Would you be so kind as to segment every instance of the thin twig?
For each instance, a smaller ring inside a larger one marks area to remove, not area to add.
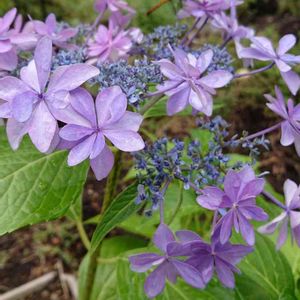
[[[171,0],[161,0],[158,4],[152,7],[152,8],[147,11],[146,15],[150,15],[151,14],[165,4],[171,2]]]

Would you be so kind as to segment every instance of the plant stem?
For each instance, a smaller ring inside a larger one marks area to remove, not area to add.
[[[155,97],[149,101],[141,108],[140,113],[141,114],[143,115],[153,106],[161,99],[162,99],[163,95],[161,95],[156,97]]]
[[[227,45],[232,39],[231,35],[230,37],[227,38],[223,43],[220,48],[220,49],[224,49]]]
[[[164,186],[161,191],[162,196],[162,200],[161,198],[159,205],[160,205],[160,224],[164,223],[164,196],[169,185],[171,181],[169,180],[171,179],[167,179],[167,180]]]
[[[205,20],[203,23],[200,28],[196,31],[186,43],[186,46],[189,46],[197,35],[200,33],[207,23],[209,18],[207,16]]]
[[[283,209],[286,210],[286,206],[278,200],[272,195],[269,192],[265,191],[264,191],[263,190],[262,195],[266,196],[264,197],[267,198],[268,201],[273,203],[274,204]]]
[[[101,242],[96,249],[92,251],[90,250],[88,254],[89,256],[88,264],[85,282],[85,286],[81,300],[90,300],[91,294],[95,279],[95,275],[97,267],[97,261],[100,254],[101,246]],[[110,204],[114,194],[117,180],[121,169],[121,152],[117,151],[115,155],[115,160],[114,167],[109,176],[107,180],[104,197],[101,212],[104,213],[107,208]]]
[[[79,221],[76,221],[76,226],[80,237],[82,242],[87,250],[88,252],[90,248],[90,241],[84,228],[83,224],[81,220],[77,220]]]
[[[168,223],[168,225],[172,225],[171,224],[174,220],[182,204],[183,200],[183,183],[184,182],[180,181],[180,185],[179,190],[180,188],[179,195],[176,207],[173,214],[170,219]]]
[[[110,205],[112,198],[113,200],[114,193],[116,189],[116,184],[120,171],[121,162],[120,164],[121,156],[121,151],[117,151],[115,155],[115,160],[113,169],[108,177],[105,189],[105,193],[104,197],[101,211],[102,213],[106,211],[107,207]]]
[[[169,2],[171,2],[171,0],[161,0],[160,2],[149,10],[147,11],[146,15],[150,15],[151,14],[165,4]]]
[[[200,21],[201,20],[201,16],[199,19],[198,17],[190,29],[186,33],[181,42],[181,45],[183,45],[188,41],[188,37],[190,33],[194,30]]]
[[[240,78],[249,76],[257,74],[268,70],[272,68],[275,64],[273,61],[270,65],[263,67],[259,69],[254,70],[247,73],[239,74],[234,75],[235,80],[236,78]]]
[[[246,141],[257,138],[258,137],[262,136],[266,134],[276,130],[281,126],[281,122],[277,124],[276,124],[273,126],[258,132],[241,139],[242,141]]]

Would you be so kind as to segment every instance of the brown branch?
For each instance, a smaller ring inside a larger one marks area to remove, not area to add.
[[[150,15],[151,14],[165,4],[171,2],[171,0],[160,0],[160,2],[149,10],[147,11],[146,15]]]

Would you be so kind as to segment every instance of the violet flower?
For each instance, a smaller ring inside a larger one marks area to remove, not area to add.
[[[38,20],[34,20],[33,22],[34,28],[38,35],[41,37],[47,36],[50,40],[51,39],[54,45],[61,48],[67,48],[71,47],[67,43],[68,40],[76,35],[78,31],[76,28],[70,28],[62,29],[60,30],[57,25],[56,16],[52,13],[48,15],[48,16],[44,22]]]
[[[100,25],[93,39],[89,40],[88,45],[88,56],[91,58],[96,58],[100,62],[104,62],[108,60],[112,61],[116,61],[120,58],[125,57],[132,46],[132,39],[128,31],[123,30],[123,29],[116,25],[112,19],[110,19],[108,29],[105,25]]]
[[[167,111],[168,115],[173,115],[185,109],[189,104],[197,111],[202,112],[208,116],[212,115],[213,105],[212,95],[216,93],[215,88],[219,88],[225,86],[234,77],[230,72],[222,70],[213,71],[204,77],[203,74],[212,62],[213,54],[213,50],[207,50],[200,55],[198,59],[193,55],[185,53],[182,49],[176,49],[174,53],[175,64],[165,58],[156,62],[161,68],[161,72],[169,79],[162,85],[157,86],[158,91],[165,94],[170,97],[167,103]]]
[[[7,127],[7,133],[9,141],[13,149],[17,149],[23,136],[28,133],[33,143],[40,152],[47,152],[52,149],[53,143],[57,143],[58,134],[58,127],[57,120],[65,122],[72,120],[75,116],[70,106],[70,92],[72,91],[89,79],[99,74],[99,70],[92,66],[85,64],[77,64],[68,66],[58,67],[50,77],[52,54],[52,41],[45,36],[38,43],[34,54],[34,58],[27,66],[22,68],[20,74],[21,79],[10,76],[5,77],[0,80],[0,99],[7,101],[0,106],[0,117],[8,118]]]
[[[285,181],[284,185],[285,205],[284,212],[283,212],[273,220],[269,223],[263,226],[258,229],[259,232],[265,234],[272,234],[278,228],[280,228],[278,237],[277,242],[277,249],[280,249],[286,241],[288,235],[288,231],[289,223],[291,229],[292,239],[295,239],[300,248],[300,184],[299,186],[294,182],[289,179]]]
[[[223,32],[223,36],[225,43],[232,39],[234,42],[236,47],[236,51],[239,58],[240,56],[240,52],[242,48],[241,43],[240,44],[241,39],[249,39],[253,37],[254,35],[254,30],[250,28],[244,26],[240,26],[237,19],[232,17],[233,16],[228,16],[223,12],[214,15],[211,23],[213,27],[217,28]]]
[[[184,2],[183,9],[178,12],[178,17],[181,18],[185,18],[191,16],[193,16],[197,18],[200,18],[204,16],[208,17],[212,17],[214,14],[219,13],[222,11],[229,9],[232,5],[231,0],[185,0]],[[236,1],[235,5],[239,5],[240,4],[244,2],[242,1]]]
[[[11,71],[15,69],[17,65],[18,59],[16,51],[13,44],[12,44],[10,39],[9,32],[11,26],[16,16],[17,11],[15,7],[9,11],[2,17],[0,19],[0,70]]]
[[[185,247],[185,245],[177,242],[173,233],[165,224],[160,224],[154,236],[153,241],[157,248],[159,248],[164,255],[160,255],[155,253],[146,253],[135,255],[128,258],[131,264],[131,270],[138,273],[149,271],[152,267],[156,267],[154,271],[147,277],[144,287],[146,293],[149,298],[153,298],[162,292],[165,286],[166,280],[175,283],[178,276],[182,277],[182,279],[190,285],[196,288],[204,288],[204,283],[201,275],[195,267],[181,260],[177,257],[187,256],[191,254],[190,247]]]
[[[254,171],[250,166],[246,166],[242,170],[238,171],[229,170],[225,177],[224,184],[224,191],[216,187],[206,187],[202,192],[203,194],[197,197],[198,204],[208,209],[213,210],[227,209],[226,213],[221,218],[216,225],[216,229],[220,228],[220,240],[221,244],[225,244],[229,240],[232,231],[232,227],[234,227],[236,232],[240,232],[246,242],[252,246],[255,242],[255,235],[254,230],[249,220],[265,221],[268,219],[268,215],[264,212],[262,208],[256,206],[255,198],[263,191],[264,184],[264,180],[256,177]]]
[[[253,248],[248,246],[238,244],[234,245],[228,242],[224,244],[220,243],[217,234],[212,235],[210,244],[203,241],[196,233],[187,231],[179,231],[175,233],[181,242],[189,242],[192,254],[192,256],[186,260],[186,263],[190,264],[196,268],[202,275],[205,284],[207,284],[211,279],[215,271],[217,276],[223,285],[230,288],[234,288],[235,284],[234,273],[240,273],[240,270],[236,266],[242,259],[244,257],[253,251]]]
[[[135,10],[131,7],[130,7],[126,1],[120,0],[96,0],[94,6],[96,11],[100,13],[100,15],[104,15],[102,14],[107,10],[111,11],[113,13],[121,11],[126,11],[131,14],[135,14]]]
[[[288,146],[294,143],[298,156],[300,156],[300,104],[294,106],[294,103],[292,99],[288,99],[287,106],[283,95],[280,89],[276,86],[275,88],[276,98],[275,98],[270,95],[264,95],[270,102],[266,104],[272,111],[285,120],[281,122],[281,139],[280,141],[283,146]]]
[[[285,82],[293,95],[297,95],[296,94],[300,87],[300,76],[292,70],[292,66],[300,63],[300,56],[297,56],[287,53],[296,43],[296,38],[293,34],[289,34],[284,36],[280,39],[278,47],[275,52],[272,44],[270,40],[264,37],[256,37],[252,38],[252,43],[250,48],[245,48],[241,50],[240,54],[242,58],[246,58],[255,59],[263,61],[270,61],[276,64]]]
[[[95,105],[90,94],[85,90],[80,88],[72,92],[71,105],[79,116],[60,130],[59,136],[65,141],[73,143],[68,158],[68,165],[73,166],[78,164],[88,158],[90,159],[91,166],[98,180],[105,178],[112,169],[114,162],[114,157],[112,152],[106,144],[105,137],[118,149],[129,152],[134,151],[138,151],[144,148],[144,143],[141,137],[137,132],[143,120],[141,115],[137,113],[126,111],[127,105],[126,96],[117,85],[103,90],[98,94]]]

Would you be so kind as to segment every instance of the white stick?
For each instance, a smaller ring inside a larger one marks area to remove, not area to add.
[[[1,295],[0,296],[0,300],[16,300],[22,298],[35,292],[40,290],[48,284],[57,276],[57,272],[52,271],[38,278],[18,287]]]

